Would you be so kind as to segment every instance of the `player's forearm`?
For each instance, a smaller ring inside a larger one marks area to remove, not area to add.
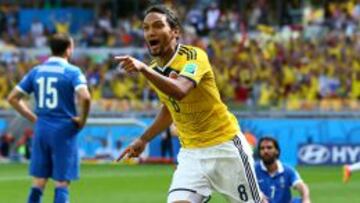
[[[37,117],[30,109],[25,103],[25,102],[21,100],[9,99],[8,101],[11,106],[24,117],[28,120],[33,123],[36,122],[37,118]]]
[[[90,110],[91,102],[91,96],[87,88],[79,88],[77,92],[79,103],[79,108],[80,112],[79,113],[79,117],[82,123],[85,124],[86,121]]]
[[[177,100],[181,100],[182,98],[186,96],[187,92],[186,90],[177,80],[169,78],[159,74],[153,70],[149,68],[142,68],[141,72],[148,80],[160,90],[167,95],[171,96]]]
[[[82,98],[80,101],[80,114],[79,116],[82,122],[85,123],[88,117],[89,111],[90,111],[91,101],[90,97],[88,98]]]
[[[156,117],[154,121],[151,125],[144,133],[140,138],[142,140],[146,142],[148,142],[154,138],[157,135],[166,129],[171,125],[172,121],[172,119],[170,113],[166,107],[167,106],[163,106],[160,111],[158,115]]]
[[[302,198],[302,203],[308,203],[312,202],[310,200],[310,193],[308,188],[306,184],[304,183],[299,183],[296,187],[300,194]]]
[[[26,104],[23,100],[24,94],[16,88],[14,88],[10,93],[8,96],[7,100],[10,105],[18,112],[24,117],[30,121],[31,122],[36,122],[37,118],[37,117]]]
[[[305,190],[307,191],[305,192],[301,195],[302,199],[302,203],[311,203],[310,197],[309,190]]]

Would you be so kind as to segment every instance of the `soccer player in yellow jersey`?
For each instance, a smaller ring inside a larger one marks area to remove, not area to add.
[[[120,56],[114,57],[126,72],[143,74],[155,89],[163,105],[154,121],[140,138],[136,139],[119,157],[118,161],[124,157],[137,157],[144,149],[146,144],[157,135],[174,123],[178,131],[181,147],[178,157],[178,166],[174,174],[170,188],[167,203],[198,203],[208,201],[213,190],[222,194],[230,202],[238,202],[257,203],[261,201],[252,163],[251,149],[240,131],[236,117],[228,111],[227,107],[221,100],[215,81],[214,75],[206,53],[202,50],[195,47],[184,45],[178,43],[181,27],[178,19],[172,10],[162,5],[157,5],[149,8],[145,13],[145,17],[143,23],[144,35],[150,54],[155,58],[150,66],[130,56]]]

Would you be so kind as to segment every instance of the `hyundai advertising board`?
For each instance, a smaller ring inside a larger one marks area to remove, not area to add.
[[[356,145],[338,144],[334,145],[324,144],[302,144],[299,145],[297,157],[298,159],[298,163],[302,165],[338,165],[356,162],[360,161],[360,144]]]

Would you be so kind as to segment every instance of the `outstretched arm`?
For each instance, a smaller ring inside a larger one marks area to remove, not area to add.
[[[12,107],[23,116],[27,119],[33,123],[36,122],[37,118],[37,117],[27,105],[23,99],[25,95],[25,94],[16,88],[14,88],[10,93],[7,98],[7,100]]]
[[[177,77],[177,75],[173,73],[170,77],[166,77],[158,73],[150,68],[145,64],[138,60],[132,57],[128,56],[118,56],[114,58],[120,63],[124,70],[129,73],[136,72],[140,72],[153,84],[159,89],[166,94],[176,99],[176,100],[180,100],[186,96],[195,86],[192,81],[184,77]]]
[[[127,156],[128,157],[137,157],[142,153],[145,148],[146,144],[161,132],[168,128],[171,124],[172,123],[172,119],[169,111],[165,105],[163,105],[160,111],[156,117],[154,121],[144,133],[144,134],[135,140],[131,145],[126,148],[122,154],[120,154],[120,155],[116,161],[120,161],[123,157]]]

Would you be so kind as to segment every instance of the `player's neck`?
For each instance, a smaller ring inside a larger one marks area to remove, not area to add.
[[[158,64],[162,67],[166,65],[171,59],[174,55],[177,49],[177,43],[175,43],[170,46],[169,47],[164,53],[165,54],[163,54],[157,58]]]
[[[52,55],[52,57],[56,57],[61,58],[67,61],[68,61],[69,57],[65,55]]]

